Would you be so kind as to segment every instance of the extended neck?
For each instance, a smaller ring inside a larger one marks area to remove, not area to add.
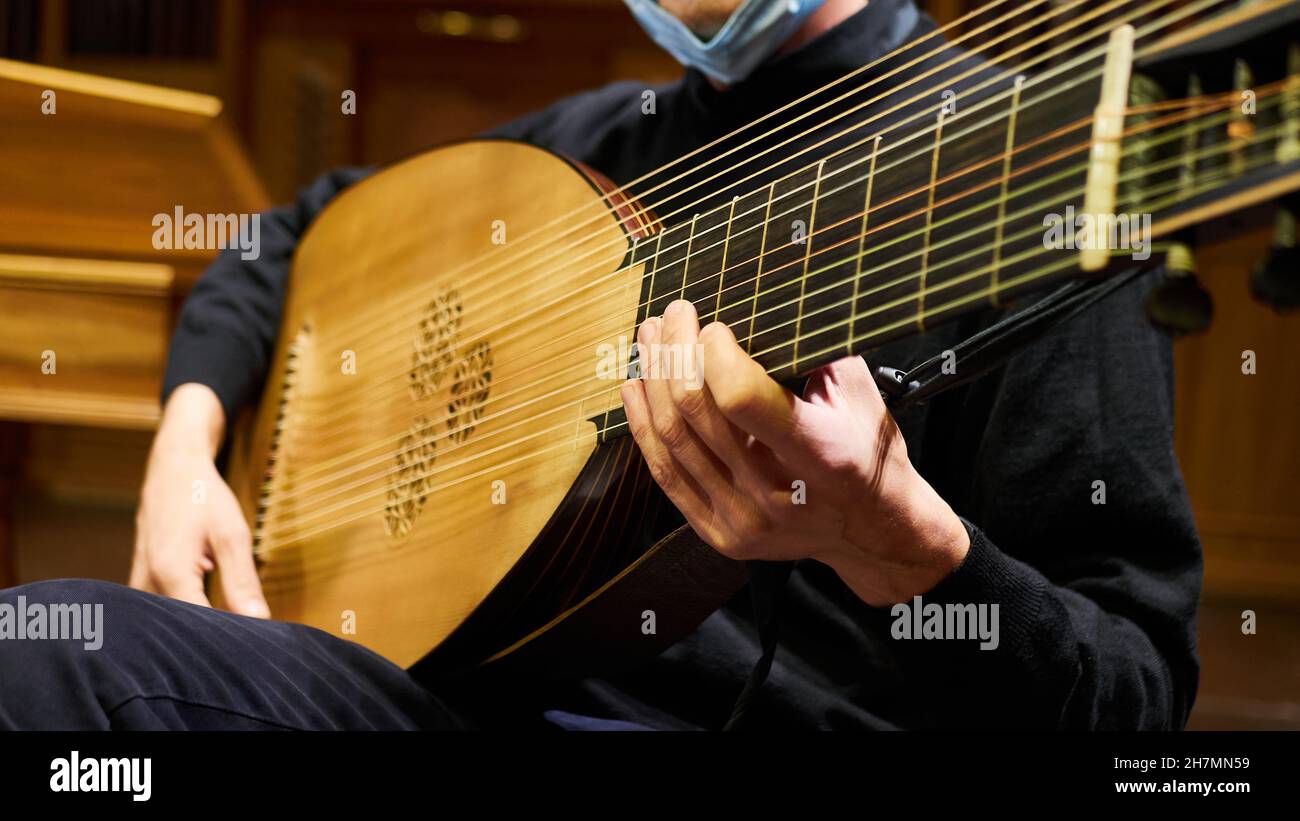
[[[960,312],[997,305],[1008,295],[1007,285],[1042,263],[1043,213],[1062,210],[1076,199],[1083,171],[1044,183],[1036,164],[1057,169],[1086,161],[1087,128],[1049,138],[1079,105],[1072,94],[1057,94],[1054,101],[1026,107],[1019,85],[989,96],[982,112],[971,99],[971,115],[950,120],[941,111],[929,127],[880,131],[877,136],[861,136],[819,162],[781,175],[756,176],[746,191],[691,215],[677,215],[673,225],[639,242],[633,260],[646,263],[643,316],[659,315],[674,298],[691,300],[704,323],[717,320],[729,325],[744,348],[780,380],[802,374],[823,363],[928,328]],[[1073,161],[1047,162],[1051,152],[1073,142],[1079,146]],[[1062,275],[1069,270],[1070,253],[1059,253]]]

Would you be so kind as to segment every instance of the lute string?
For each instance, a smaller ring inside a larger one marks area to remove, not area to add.
[[[1003,4],[1007,0],[994,0],[928,35],[903,45],[887,54],[744,125],[609,192],[591,203],[575,209],[531,230],[515,242],[520,243],[542,234],[548,241],[556,238],[545,233],[577,213],[588,210],[595,212],[585,221],[569,228],[565,233],[608,217],[607,199],[627,193],[631,188],[652,179],[656,176],[769,120],[794,107],[810,100],[878,65],[943,34],[947,31]],[[853,89],[843,95],[755,137],[700,165],[689,169],[649,189],[647,194],[678,181],[703,168],[818,112],[825,107],[886,79],[896,71]],[[1050,0],[1035,0],[964,35],[954,42],[942,41],[941,45],[917,60],[924,60],[954,47],[963,40],[974,36],[1017,15],[1027,14],[1033,7]],[[488,260],[507,251],[505,246],[498,246],[448,273],[449,277],[480,267]],[[503,262],[511,265],[524,255]]]
[[[521,316],[513,316],[508,321],[500,323],[483,331],[479,331],[477,336],[470,336],[469,340],[463,343],[461,347],[471,347],[475,342],[480,341],[489,334],[508,326],[514,327],[518,328],[520,323],[525,319],[531,316],[539,313],[546,308],[551,307],[559,302],[569,299],[572,295],[563,295],[553,300],[534,307]],[[593,280],[579,290],[585,290],[602,284],[607,280],[615,278],[621,274],[642,263],[638,262],[631,265],[619,267],[612,272],[603,277]],[[1057,73],[1063,73],[1064,69],[1068,68],[1071,64],[1067,64],[1064,66],[1060,66],[1054,69],[1050,72],[1035,78],[1035,82],[1043,82],[1052,76]],[[395,342],[399,346],[409,344],[409,340],[399,337],[385,336],[381,338],[381,343],[389,341]],[[887,149],[892,149],[915,137],[923,135],[931,129],[926,129],[918,134],[912,135],[897,143],[890,144]],[[667,249],[659,248],[656,254],[662,254],[664,250],[670,250],[675,247],[679,247],[684,244],[690,244],[690,237],[684,242],[680,242],[674,246],[670,245]],[[401,371],[386,375],[382,378],[389,379],[398,377],[409,368],[404,365]],[[525,281],[518,284],[516,291],[522,291],[532,287],[530,282]],[[1000,101],[1000,97],[995,96],[983,101],[979,105],[992,104]],[[845,133],[858,127],[859,126],[851,126],[850,128],[823,141],[823,143],[841,136]],[[1005,76],[993,78],[988,81],[977,88],[993,84],[1002,80]],[[392,352],[389,350],[382,347],[375,350],[371,350],[371,354],[381,354]],[[716,242],[712,245],[699,249],[700,253],[711,248],[715,248],[727,240]],[[783,198],[789,198],[803,188],[809,186],[805,185],[784,195]],[[1077,40],[1070,44],[1067,44],[1061,48],[1068,48],[1089,38],[1085,37]],[[894,163],[895,166],[916,156],[915,154],[905,158],[901,159]],[[785,213],[797,210],[808,203],[801,203]],[[854,166],[851,164],[842,169],[840,173],[849,171]],[[462,329],[461,335],[466,337],[470,333],[469,329]],[[506,294],[500,294],[494,295],[498,298],[503,298],[515,292],[510,292]],[[600,269],[595,267],[586,271],[592,273],[598,273]],[[1211,5],[1219,1],[1217,0],[1207,0],[1206,5]],[[857,145],[872,139],[868,137],[856,144]],[[1134,16],[1140,16],[1145,10],[1134,13]],[[1054,55],[1048,54],[1038,59],[1045,59]],[[701,279],[707,279],[712,277],[711,273]],[[594,249],[583,256],[588,256],[597,249]],[[1095,55],[1084,55],[1085,59]],[[856,146],[850,146],[842,150],[847,150]],[[1184,16],[1192,10],[1188,10],[1183,13]],[[1150,5],[1153,7],[1160,3],[1155,3]],[[1105,52],[1102,48],[1098,53]],[[746,262],[751,262],[755,260],[751,259]],[[413,321],[414,317],[407,318]],[[388,322],[395,321],[390,318]],[[1023,111],[1025,106],[1022,106],[1021,111]],[[966,133],[974,129],[968,129]],[[927,148],[926,153],[931,149]],[[884,171],[889,169],[887,168],[881,170]],[[727,226],[717,226],[721,228]],[[754,230],[752,228],[744,230]],[[738,265],[732,267],[741,267]],[[463,298],[466,295],[462,294]],[[758,209],[751,209],[751,211]],[[740,263],[742,265],[747,263]]]
[[[1129,131],[1129,135],[1148,129],[1163,125],[1167,122],[1171,122],[1178,117],[1186,116],[1177,114],[1175,118],[1167,118],[1163,121],[1156,121],[1143,124],[1139,124],[1136,128]],[[486,404],[495,401],[504,401],[508,396],[531,387],[531,385],[525,385],[523,388],[503,394],[497,393],[493,399],[487,400]],[[849,219],[855,219],[863,214],[859,213],[860,214],[855,214],[832,225],[813,232],[814,236],[824,230],[832,229],[842,224]],[[926,190],[924,187],[900,196],[888,202],[879,205],[882,207],[886,207],[894,202],[908,197],[913,195],[918,191]],[[733,283],[725,287],[722,291],[729,291],[746,285],[752,280],[742,280],[742,281]],[[969,167],[951,175],[945,180],[941,180],[938,182],[944,182],[955,178],[969,172],[974,167]],[[950,197],[945,201],[937,204],[940,205],[944,205],[961,197],[967,195],[972,192],[968,190],[957,195]],[[907,220],[915,216],[915,212],[893,220],[894,223]],[[1015,149],[1017,151],[1023,150],[1034,146],[1035,142],[1033,142],[1023,144]],[[1020,169],[1016,173],[1016,175],[1024,174],[1030,171],[1034,170],[1034,166]],[[543,367],[551,362],[553,362],[560,358],[564,354],[561,354],[546,362],[540,363],[540,366],[533,366],[536,367]],[[768,272],[773,273],[777,270],[788,267],[791,265],[797,264],[797,261],[793,261]],[[310,471],[299,474],[297,478],[303,478],[310,475],[316,471],[308,470]],[[1231,96],[1231,94],[1225,94],[1221,99],[1221,104],[1225,104]],[[994,157],[979,164],[980,166],[1000,159],[1000,157]],[[1051,138],[1057,135],[1058,131],[1051,134],[1047,135],[1043,138],[1039,138],[1039,141]],[[916,235],[912,234],[910,235],[905,235],[891,242],[897,242]],[[387,444],[401,438],[401,436],[396,436],[389,440],[386,440],[383,444]],[[986,188],[998,181],[991,181],[979,187],[981,188]],[[874,246],[872,250],[874,252],[878,252],[882,246]],[[719,305],[721,304],[721,291],[717,296]],[[470,409],[481,407],[481,405],[472,405],[467,407],[472,408]],[[773,253],[783,249],[773,249],[773,251],[769,251],[764,253]],[[605,295],[597,293],[596,298],[603,298]],[[977,210],[983,207],[982,205],[978,205],[972,210]],[[825,253],[826,249],[822,248],[817,253]],[[580,349],[575,349],[569,353],[578,353]],[[338,431],[338,426],[331,426],[331,429]],[[783,284],[776,286],[777,288],[786,287],[786,284]],[[1266,93],[1265,89],[1260,89],[1261,93]],[[875,226],[878,228],[888,227],[888,225],[884,226]],[[442,419],[438,422],[443,422],[447,421],[446,419]],[[1018,195],[1024,192],[1017,191],[1016,194]],[[702,281],[708,277],[707,276],[698,281]],[[729,305],[728,308],[734,307],[734,305]],[[887,243],[885,247],[893,243]],[[1204,99],[1211,99],[1209,96]],[[975,126],[976,129],[982,126]],[[725,275],[725,269],[722,273]],[[465,407],[460,410],[464,411]],[[502,383],[498,383],[499,387]],[[313,466],[318,468],[320,466]],[[748,261],[753,261],[752,259]]]
[[[972,67],[956,77],[943,77],[940,83],[861,122],[851,124],[840,132],[793,153],[775,163],[762,167],[723,189],[733,189],[780,166],[790,163],[795,159],[849,133],[921,99],[939,89],[959,80],[990,69],[984,65]],[[723,175],[731,172],[806,135],[810,134],[867,106],[896,95],[904,93],[902,89],[892,89],[887,92],[847,110],[801,133],[789,138],[703,180],[698,181],[681,192],[674,193],[658,203],[640,203],[642,211],[649,212],[669,201],[678,200],[686,194]],[[523,271],[536,271],[540,277],[548,274],[544,267],[547,263],[587,242],[591,237],[587,236],[565,245],[557,246],[556,242],[563,234],[558,237],[547,237],[539,249],[544,250],[550,247],[550,254],[538,254],[528,247],[519,255],[526,260]],[[1003,60],[1059,37],[1064,29],[1079,26],[1124,4],[1130,0],[1111,0],[1109,4],[1088,12],[1063,26],[1017,46],[1008,53],[998,58]],[[518,267],[517,260],[507,259],[495,267],[475,263],[475,272],[457,289],[463,299],[481,296],[483,291],[472,292],[462,291],[466,286],[481,281],[508,266]],[[689,214],[691,209],[710,198],[718,196],[720,192],[709,191],[694,201],[687,203],[664,215],[656,215],[657,221],[662,225],[672,218]],[[1071,42],[1057,47],[1045,54],[1021,65],[1022,69],[1038,62],[1043,62],[1083,41],[1105,35],[1093,32]],[[385,328],[394,321],[394,317],[379,308],[366,312],[373,316],[370,323],[356,333]],[[417,286],[434,288],[426,297],[416,297],[408,293],[394,298],[389,302],[422,305],[427,299],[436,295],[437,285]],[[969,60],[966,55],[958,55],[943,65],[934,67],[920,77],[910,81],[905,85],[911,85],[931,75],[935,75],[957,63]],[[983,48],[990,50],[999,43],[1041,23],[1033,21],[1001,35]],[[892,130],[920,119],[932,109],[925,109],[900,123],[890,126]],[[608,248],[613,243],[626,242],[620,237],[607,244],[590,249],[577,258],[590,257],[602,248]],[[516,275],[515,291],[523,290],[532,285],[525,277]],[[1070,3],[1056,8],[1055,14],[1072,9],[1081,0],[1074,0]],[[993,79],[965,91],[969,94],[993,84]],[[1145,9],[1152,9],[1176,0],[1159,0],[1148,5]],[[407,322],[412,321],[419,313],[422,307],[417,307],[415,312],[404,317]],[[905,142],[912,138],[925,135],[928,131],[924,129],[902,140]],[[1131,12],[1126,20],[1137,19],[1146,11]],[[806,169],[796,166],[783,180]],[[327,341],[335,343],[336,332],[331,331]],[[1222,0],[1205,0],[1205,6],[1214,5]],[[610,198],[606,196],[595,201],[604,202]],[[913,62],[927,59],[932,55],[926,55]],[[837,153],[849,150],[855,146],[849,146]],[[618,268],[618,273],[625,272],[627,268]],[[1013,76],[1008,70],[1003,78]],[[587,224],[600,218],[593,217]],[[608,219],[609,214],[605,213],[603,218]],[[861,88],[848,93],[857,93]],[[597,272],[594,267],[588,272]],[[934,54],[945,49],[939,48]]]
[[[1005,288],[1010,288],[1021,282],[1029,281],[1073,264],[1075,261],[1072,256],[1056,264],[1006,281]],[[927,315],[936,315],[952,309],[953,307],[982,300],[989,288],[986,288],[973,297],[965,297],[945,303],[923,312]],[[983,269],[968,273],[960,280],[951,280],[936,286],[929,292],[935,292],[983,274]],[[1228,177],[1231,173],[1222,173],[1211,179],[1202,181],[1199,185],[1200,190],[1208,190],[1222,178]],[[865,334],[856,341],[864,341],[893,329],[896,325],[876,329]],[[438,473],[461,466],[471,460],[466,460],[455,464],[443,466],[434,470],[429,476],[417,477],[411,481],[421,478],[427,478]],[[1231,146],[1221,144],[1205,150],[1206,156],[1231,150]],[[856,315],[853,319],[860,319],[867,315],[871,315],[895,306],[891,305],[877,306],[861,315]],[[835,352],[845,343],[837,343],[836,345],[816,354],[811,354],[807,358],[812,359],[824,353]],[[1020,254],[1020,258],[1027,258],[1041,252],[1033,249]],[[507,463],[490,466],[486,471],[499,470],[513,463]],[[478,473],[452,481],[452,484],[471,479],[483,474]],[[601,433],[607,433],[621,426],[626,423],[618,423],[602,430]],[[429,494],[452,485],[446,484],[427,489]],[[311,531],[294,537],[298,539],[305,539],[319,531]],[[1177,192],[1173,198],[1175,200],[1187,198],[1188,194],[1184,192]],[[1269,164],[1269,160],[1265,159],[1251,165],[1258,166]],[[824,328],[813,332],[810,336],[823,333],[828,329]],[[1180,183],[1176,181],[1165,186],[1178,188]],[[913,322],[913,318],[908,318],[901,321],[904,325]],[[569,428],[572,423],[565,423],[556,429]],[[830,327],[833,328],[850,320],[844,319]],[[771,350],[778,350],[790,343],[786,342]],[[915,297],[907,297],[899,302],[910,302]],[[328,526],[334,527],[347,522],[337,522]],[[1007,263],[1014,263],[1017,258],[1008,258]],[[563,447],[572,447],[572,443],[564,442]],[[365,512],[354,518],[371,514],[371,512]],[[1143,196],[1149,198],[1151,192],[1147,191]],[[285,542],[277,546],[282,547],[290,543]],[[834,306],[828,306],[820,310],[825,310]],[[355,499],[347,504],[355,503]],[[1081,190],[1073,193],[1081,193]],[[371,496],[376,494],[367,494]]]
[[[1181,118],[1185,118],[1187,114],[1177,114],[1172,117],[1167,117],[1160,120],[1147,121],[1130,130],[1126,136],[1130,136],[1142,130],[1149,130],[1166,125]],[[964,234],[949,238],[928,247],[931,252],[954,242],[968,237],[985,229],[981,226],[976,228],[967,230]],[[946,223],[958,221],[972,213],[987,208],[987,204],[977,204],[966,211],[955,214],[937,223],[932,227],[940,227]],[[511,412],[525,409],[532,401],[520,406],[513,407],[490,415],[486,417],[475,419],[472,425],[480,425]],[[870,253],[878,253],[892,245],[917,236],[922,231],[918,231],[889,240],[884,246],[873,246]],[[309,482],[305,485],[296,485],[291,494],[295,495],[325,482],[333,481],[336,477],[330,476],[320,480]],[[502,402],[522,389],[496,395],[494,399],[469,407],[476,408],[481,408],[494,402],[498,403]],[[1055,161],[1055,156],[1041,160],[1033,165],[1020,169],[1017,173],[1030,173],[1051,162]],[[843,244],[856,241],[858,237],[850,237],[825,248],[819,249],[818,254],[824,254]],[[1040,180],[1036,185],[1029,188],[1016,191],[1013,197],[1025,196],[1037,187],[1041,187],[1051,180]],[[453,437],[465,427],[469,427],[470,422],[461,428],[449,430],[443,437],[436,437],[432,443],[436,444],[439,439]],[[1204,103],[1197,102],[1195,110],[1201,115],[1216,109]],[[1176,132],[1172,137],[1167,135],[1154,142],[1148,142],[1148,147],[1173,140],[1179,138]],[[362,465],[354,466],[353,469],[363,468],[380,461],[386,461],[389,457],[385,455]],[[1064,156],[1069,153],[1075,153],[1087,147],[1086,143],[1071,149],[1061,152],[1060,156]],[[840,286],[844,282],[837,282],[819,289],[811,295],[815,295],[823,291]],[[562,354],[532,367],[543,367],[562,358]],[[793,304],[788,302],[764,310],[763,314]],[[905,221],[916,215],[908,214],[890,221],[894,223]],[[744,286],[749,282],[748,280],[736,283],[726,289],[730,290]],[[964,195],[964,194],[957,195],[937,204],[941,206],[949,203]],[[1226,95],[1224,100],[1220,101],[1219,106],[1230,104],[1230,95]],[[904,261],[910,257],[906,256],[900,259],[891,260],[887,265],[895,264],[900,261]],[[309,474],[301,473],[295,476],[296,481],[304,478]],[[445,424],[450,421],[445,418],[437,420],[435,424]],[[877,226],[872,230],[882,230],[889,227],[889,223],[882,226]],[[841,223],[856,218],[860,214],[856,214],[840,221]],[[795,260],[782,266],[775,270],[799,263]],[[869,280],[875,270],[868,270],[865,279]],[[771,290],[776,290],[783,287],[789,287],[789,283],[784,283]],[[423,440],[411,447],[417,448],[428,441]],[[1203,128],[1212,123],[1201,123],[1197,128]],[[1259,93],[1263,96],[1269,92],[1262,88]],[[999,180],[993,180],[985,185],[995,185]],[[863,296],[870,295],[874,291],[866,291]],[[914,256],[922,253],[918,251],[908,256]],[[810,272],[809,276],[815,276],[817,272]],[[1015,219],[1018,215],[1013,214],[1011,218]],[[394,437],[393,442],[402,437]],[[614,318],[615,323],[622,321]],[[453,446],[453,450],[459,446]],[[552,395],[549,392],[546,396]],[[772,329],[763,329],[767,331]],[[567,388],[572,386],[563,386]]]

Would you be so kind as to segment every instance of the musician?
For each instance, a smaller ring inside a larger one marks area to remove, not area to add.
[[[1181,728],[1191,710],[1198,679],[1194,623],[1201,576],[1201,552],[1172,445],[1172,358],[1169,340],[1145,322],[1140,305],[1151,279],[1140,279],[1051,333],[993,374],[894,418],[886,410],[865,361],[850,356],[817,371],[798,396],[770,379],[721,324],[701,328],[692,305],[678,301],[640,326],[640,341],[703,345],[705,386],[692,392],[672,378],[631,380],[621,391],[630,427],[660,486],[703,540],[731,558],[799,560],[779,600],[779,648],[769,678],[746,709],[746,723],[757,728]],[[663,655],[628,673],[566,685],[519,683],[509,691],[429,692],[402,670],[361,647],[303,626],[270,621],[252,561],[248,528],[214,464],[233,417],[251,402],[265,378],[295,244],[328,201],[367,172],[343,169],[319,179],[293,203],[264,215],[261,258],[249,262],[225,252],[199,282],[181,314],[166,375],[165,408],[143,487],[130,589],[94,582],[49,582],[4,592],[3,601],[104,601],[108,622],[103,650],[89,653],[64,642],[0,642],[0,726],[56,727],[425,728],[462,726],[716,728],[725,720],[760,651],[750,599],[742,594]],[[683,79],[654,89],[654,114],[643,111],[644,85],[621,83],[569,99],[493,132],[560,151],[624,184],[936,29],[908,0],[626,0],[649,33],[687,66]],[[891,606],[925,604],[997,607],[996,641],[912,637]],[[905,367],[953,345],[976,326],[959,322],[873,352],[873,364]],[[202,580],[217,566],[234,614],[209,609]],[[774,503],[772,489],[806,483],[806,505]],[[190,502],[194,481],[207,483],[207,504]],[[918,65],[889,80],[900,84],[922,71]],[[742,5],[752,13],[722,26]]]

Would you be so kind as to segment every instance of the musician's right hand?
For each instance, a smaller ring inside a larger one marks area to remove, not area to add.
[[[205,575],[218,567],[228,608],[237,613],[264,618],[270,616],[253,563],[250,532],[235,496],[216,469],[214,459],[224,434],[224,413],[216,394],[203,384],[191,383],[179,386],[169,397],[150,454],[136,519],[136,536],[130,579],[131,587],[210,607],[204,587]]]

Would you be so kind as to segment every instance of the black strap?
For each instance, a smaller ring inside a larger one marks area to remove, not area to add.
[[[724,726],[724,731],[734,731],[742,728],[750,704],[770,672],[777,646],[778,630],[777,612],[779,600],[794,566],[794,561],[748,561],[747,568],[750,578],[749,589],[761,647],[761,654],[733,707],[731,715]]]
[[[890,409],[897,410],[928,399],[942,392],[974,380],[1001,366],[1019,351],[1062,322],[1072,317],[1142,274],[1145,269],[1135,268],[1117,275],[1101,279],[1072,281],[1032,305],[997,322],[956,345],[951,352],[961,366],[954,371],[945,373],[944,366],[952,358],[940,353],[906,372],[886,367],[875,368],[875,378]],[[723,730],[733,731],[743,728],[747,712],[773,664],[778,640],[778,603],[795,563],[751,561],[747,563],[755,621],[759,635],[761,652]]]
[[[963,341],[947,352],[931,357],[905,373],[891,368],[875,368],[875,377],[891,410],[898,410],[928,399],[944,391],[975,380],[1006,363],[1011,357],[1059,324],[1072,317],[1144,273],[1144,268],[1133,268],[1122,273],[1102,279],[1072,281],[1032,305],[993,324]],[[959,363],[953,371],[945,372],[944,365],[950,362]]]

